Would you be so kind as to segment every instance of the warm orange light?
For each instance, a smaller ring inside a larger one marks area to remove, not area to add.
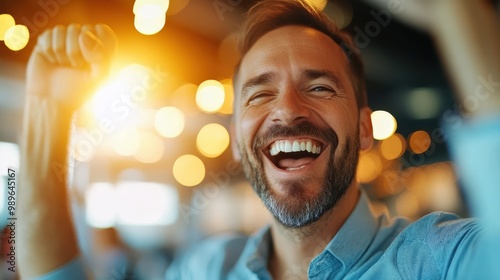
[[[410,191],[406,191],[399,196],[396,201],[396,210],[398,214],[399,215],[409,217],[415,217],[417,216],[420,209],[420,205],[418,197],[413,193]]]
[[[15,21],[13,17],[9,14],[0,14],[0,41],[3,41],[4,39],[5,34],[8,29],[15,25]]]
[[[152,35],[157,33],[164,27],[166,19],[166,12],[168,8],[169,4],[169,0],[136,0],[133,9],[135,15],[134,24],[135,28],[141,33],[145,35]]]
[[[312,6],[315,6],[321,10],[323,10],[326,6],[328,1],[326,0],[306,0],[307,3]]]
[[[155,128],[160,135],[167,138],[174,138],[180,135],[184,129],[184,125],[185,121],[183,112],[177,108],[172,106],[168,106],[162,108],[158,110],[155,116]]]
[[[420,130],[413,133],[409,136],[409,147],[413,153],[418,154],[419,154],[423,153],[427,151],[431,144],[431,139],[428,133],[422,130]]]
[[[219,81],[213,80],[208,80],[201,83],[198,88],[196,96],[196,103],[199,108],[203,111],[209,113],[213,113],[217,111],[221,108],[224,103],[224,99],[225,95],[224,91],[224,87]]]
[[[374,138],[378,140],[382,140],[387,138],[394,134],[397,128],[397,123],[395,118],[390,113],[385,111],[380,110],[378,111],[374,111],[371,115],[372,122],[373,128],[373,134]]]
[[[366,183],[370,182],[379,176],[382,170],[382,165],[381,161],[379,157],[376,153],[372,152],[367,152],[365,153],[361,153],[359,158],[356,177],[358,182],[362,183]]]
[[[175,179],[181,184],[185,186],[191,187],[197,185],[202,182],[205,176],[205,167],[202,161],[197,157],[191,154],[187,154],[180,157],[174,162],[173,169],[173,174]]]
[[[127,156],[131,156],[137,153],[139,149],[140,145],[140,136],[138,131],[134,128],[130,128],[116,133],[113,137],[113,142],[112,146],[114,150],[118,155]]]
[[[400,157],[404,153],[406,146],[406,142],[404,138],[401,134],[397,133],[395,134],[394,134],[388,138],[383,140],[382,141],[380,145],[380,149],[382,156],[388,160],[392,160]]]
[[[140,144],[139,148],[134,156],[138,161],[145,163],[154,163],[159,161],[163,157],[164,151],[164,146],[163,142],[161,138],[155,134],[146,131],[140,133]]]
[[[232,114],[233,112],[234,92],[233,86],[231,80],[227,80],[229,81],[223,83],[224,91],[225,95],[224,102],[222,106],[219,110],[219,113],[226,114]]]
[[[27,27],[23,25],[15,25],[11,27],[5,32],[4,38],[4,42],[6,46],[10,49],[14,51],[18,51],[22,49],[28,44],[29,38],[30,33]]]
[[[222,154],[226,150],[229,145],[230,138],[227,129],[223,126],[219,124],[215,123],[211,123],[204,126],[199,132],[197,136],[196,143],[198,150],[204,155],[211,158],[216,157]]]

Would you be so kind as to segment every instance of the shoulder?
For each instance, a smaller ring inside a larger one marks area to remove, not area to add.
[[[397,265],[401,273],[408,276],[418,274],[418,271],[425,271],[434,275],[441,275],[445,274],[450,264],[455,257],[466,251],[474,241],[479,231],[479,227],[475,219],[462,219],[455,215],[450,213],[440,212],[434,212],[423,217],[411,224],[402,231],[394,243],[396,254],[396,259]]]
[[[224,234],[222,235],[214,236],[192,245],[187,249],[178,255],[168,269],[165,279],[223,279],[239,258],[249,237],[239,234]]]
[[[464,219],[454,214],[445,212],[434,212],[429,214],[410,224],[403,233],[404,234],[420,240],[426,240],[427,242],[431,242],[436,238],[444,241],[448,239],[475,233],[479,229],[475,218]]]

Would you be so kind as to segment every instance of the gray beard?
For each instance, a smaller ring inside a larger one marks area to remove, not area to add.
[[[344,195],[354,177],[358,161],[359,142],[358,131],[353,139],[347,137],[345,147],[339,147],[336,133],[330,129],[325,131],[316,128],[310,123],[293,128],[278,127],[270,129],[266,136],[255,140],[253,151],[257,158],[257,162],[252,165],[247,154],[240,143],[240,149],[242,156],[242,164],[246,177],[251,183],[255,191],[275,219],[284,226],[290,228],[300,228],[315,222],[321,218],[323,214],[333,208]],[[318,135],[329,142],[331,146],[327,169],[323,178],[311,178],[321,185],[321,191],[314,196],[310,196],[306,187],[307,179],[293,179],[280,182],[287,191],[287,195],[281,197],[274,192],[269,181],[263,169],[263,159],[259,151],[261,143],[265,143],[268,138],[276,136],[289,136],[312,135]],[[334,154],[338,151],[340,160],[335,162]]]

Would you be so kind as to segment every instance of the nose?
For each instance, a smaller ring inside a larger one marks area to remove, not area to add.
[[[278,124],[290,126],[296,124],[305,120],[310,117],[310,111],[305,102],[304,98],[295,90],[287,90],[286,92],[282,93],[276,101],[275,105],[270,113],[270,117],[273,122]]]

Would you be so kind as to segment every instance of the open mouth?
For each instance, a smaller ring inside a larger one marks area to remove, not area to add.
[[[279,140],[275,141],[269,145],[267,155],[270,160],[277,168],[285,170],[294,170],[302,168],[313,162],[321,153],[325,147],[321,142],[311,139],[295,139],[293,140]]]

